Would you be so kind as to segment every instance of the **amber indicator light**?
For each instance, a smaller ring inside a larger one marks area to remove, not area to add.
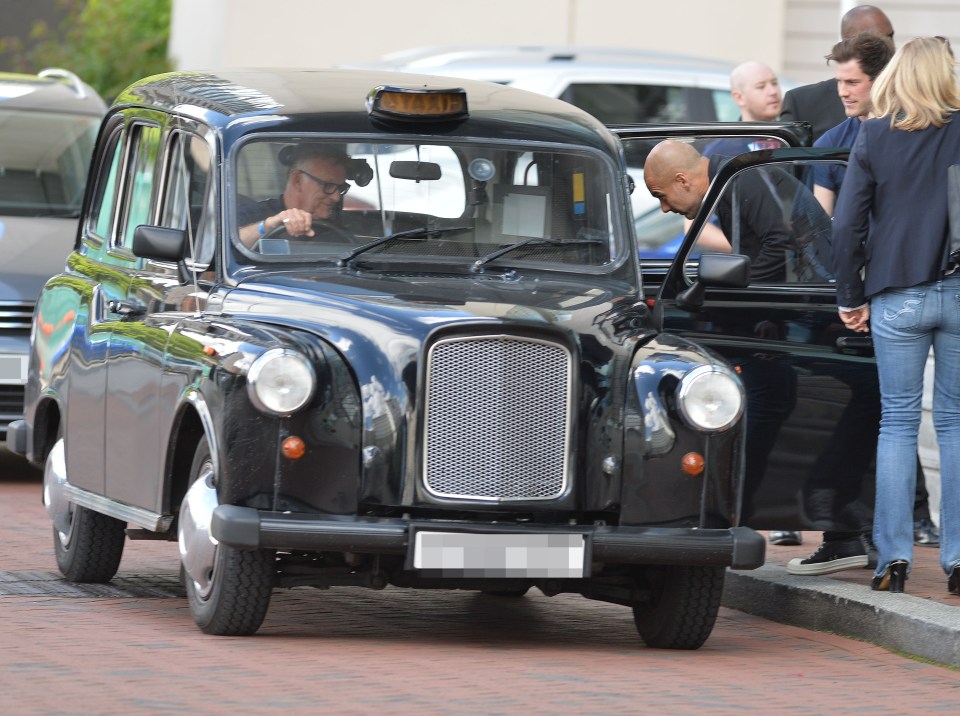
[[[695,476],[702,474],[704,467],[704,457],[698,453],[690,452],[684,455],[681,460],[681,467],[684,472],[690,475]]]
[[[285,439],[282,444],[282,452],[285,457],[292,460],[300,459],[305,453],[305,443],[300,437],[292,436]]]

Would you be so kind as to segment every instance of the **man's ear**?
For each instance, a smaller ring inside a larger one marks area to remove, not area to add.
[[[687,189],[690,187],[690,181],[688,175],[684,172],[677,172],[674,177],[674,182],[680,185],[682,188]]]

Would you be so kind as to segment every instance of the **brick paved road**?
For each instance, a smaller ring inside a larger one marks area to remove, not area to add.
[[[0,702],[3,714],[338,713],[510,714],[543,713],[622,714],[835,714],[868,712],[874,715],[956,713],[960,689],[960,673],[910,660],[864,643],[780,625],[725,609],[707,646],[693,653],[646,650],[636,637],[629,610],[568,595],[548,599],[535,591],[523,599],[506,600],[464,592],[353,589],[277,591],[261,632],[248,639],[203,636],[192,624],[178,579],[175,543],[130,542],[118,578],[110,585],[84,589],[58,580],[38,481],[11,478],[0,461],[0,525],[0,610]]]

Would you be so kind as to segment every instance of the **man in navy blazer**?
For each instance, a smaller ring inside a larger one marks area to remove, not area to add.
[[[816,141],[823,133],[844,121],[846,117],[843,105],[839,98],[836,78],[795,88],[784,94],[783,108],[780,119],[784,121],[805,121],[811,124],[813,131],[812,141]],[[862,32],[867,32],[889,38],[893,42],[894,31],[891,23],[883,11],[873,5],[861,5],[850,10],[842,17],[840,31],[842,39],[848,39]]]

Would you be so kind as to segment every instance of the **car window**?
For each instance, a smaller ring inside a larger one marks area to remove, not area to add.
[[[100,118],[63,112],[26,111],[2,109],[0,113],[0,124],[4,128],[0,135],[0,214],[18,216],[77,216],[81,206],[88,168]]]
[[[295,200],[287,188],[301,183],[305,165],[287,162],[288,150],[308,144],[337,149],[349,155],[346,189],[341,201],[326,199],[308,182],[313,201],[337,204],[327,219],[315,225],[316,237],[287,236],[280,226],[248,247],[263,261],[285,260],[290,256],[334,259],[357,246],[398,233],[408,240],[387,241],[363,253],[365,258],[445,260],[465,268],[484,258],[482,265],[534,265],[568,269],[577,266],[600,270],[626,256],[623,232],[615,229],[620,217],[615,210],[620,183],[617,168],[600,155],[551,147],[497,145],[493,143],[388,141],[343,143],[277,141],[271,138],[243,144],[234,160],[237,237],[249,235],[249,227],[280,212]],[[337,185],[325,180],[321,183],[332,191]],[[502,257],[489,255],[509,247]]]
[[[643,166],[651,149],[663,139],[662,137],[649,138],[632,138],[624,141],[628,170],[637,187],[630,198],[634,215],[634,226],[641,259],[657,259],[672,260],[682,244],[686,229],[684,218],[678,214],[662,212],[659,202],[651,196],[643,181]],[[750,135],[728,136],[718,134],[707,137],[692,137],[688,140],[705,156],[717,155],[731,157],[749,151],[784,148],[788,146],[787,142],[778,137],[766,135]],[[698,246],[689,258],[695,258],[699,253]],[[715,216],[711,223],[716,224]]]
[[[114,131],[107,145],[104,162],[110,168],[105,172],[101,171],[96,174],[100,178],[95,190],[95,197],[91,205],[89,226],[92,232],[101,239],[107,240],[111,237],[117,200],[119,169],[122,157],[122,141],[123,133],[119,128]]]
[[[717,91],[701,88],[660,85],[601,83],[571,83],[561,95],[562,99],[581,108],[607,124],[661,123],[666,122],[736,120],[740,115],[731,98],[729,90]]]
[[[376,147],[355,147],[351,156],[366,161],[373,169],[378,181],[351,189],[347,205],[361,202],[372,206],[379,205],[385,210],[427,213],[438,217],[453,218],[463,215],[467,201],[463,169],[458,156],[449,146],[420,144],[415,146],[402,146],[388,147],[386,151],[378,151]],[[412,181],[392,176],[390,170],[394,162],[414,162],[438,164],[442,169],[439,179],[427,181]]]
[[[713,207],[719,229],[723,231],[730,243],[732,252],[747,255],[751,260],[751,284],[831,284],[833,280],[832,259],[832,224],[829,216],[814,196],[811,187],[811,166],[800,163],[758,165],[745,169],[726,184]],[[688,267],[688,274],[692,281],[693,267]]]
[[[130,164],[131,170],[125,205],[125,218],[122,235],[119,244],[127,249],[132,248],[134,232],[137,226],[152,223],[152,198],[154,187],[154,179],[160,143],[160,129],[154,126],[134,124],[130,134]]]
[[[720,90],[715,89],[710,91],[712,103],[716,110],[716,117],[717,121],[738,121],[741,117],[741,110],[734,100],[729,90],[724,89]]]
[[[212,163],[210,146],[200,137],[176,131],[171,137],[168,148],[166,188],[161,208],[160,225],[167,227],[186,230],[194,247],[195,261],[201,269],[212,261],[216,235],[216,222],[212,176]]]

